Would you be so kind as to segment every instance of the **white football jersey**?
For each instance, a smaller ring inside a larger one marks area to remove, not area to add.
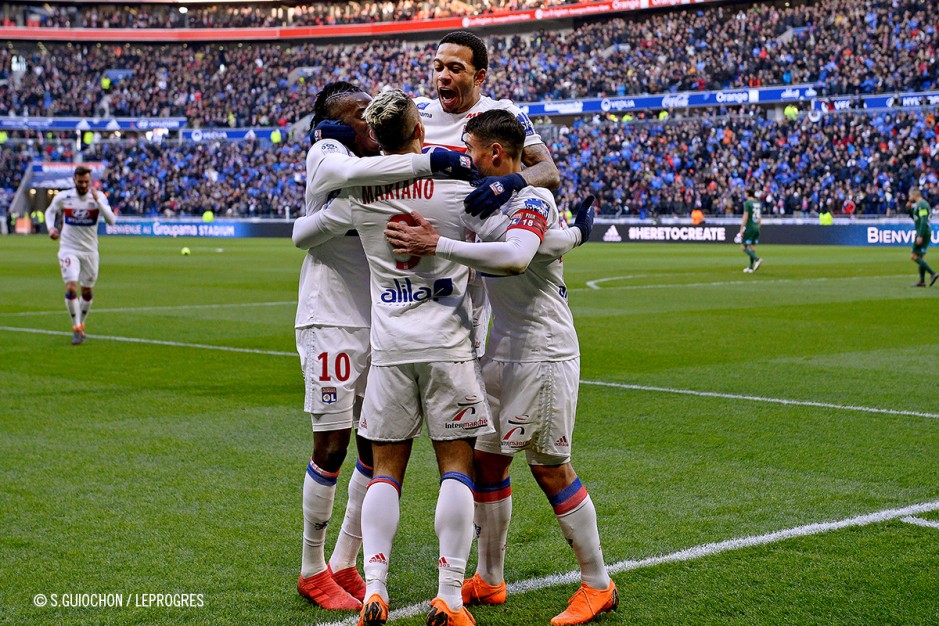
[[[71,188],[58,193],[46,211],[46,223],[51,227],[56,223],[57,215],[62,214],[62,227],[60,233],[60,251],[79,253],[98,253],[98,236],[97,232],[99,218],[103,217],[108,224],[116,224],[116,218],[109,205],[107,198],[102,192],[98,192],[97,202],[90,191],[83,196],[79,196],[75,189]]]
[[[453,150],[464,152],[466,148],[463,139],[464,128],[467,121],[483,112],[496,109],[504,109],[516,116],[524,127],[526,132],[525,147],[543,143],[541,136],[537,134],[529,117],[508,99],[495,100],[487,96],[481,96],[480,100],[471,108],[465,112],[457,114],[444,113],[439,100],[420,97],[413,99],[419,110],[422,122],[425,128],[424,147],[440,146]]]
[[[525,129],[526,136],[524,146],[543,144],[541,137],[537,134],[529,117],[508,99],[495,100],[483,94],[475,105],[463,113],[453,114],[444,111],[438,99],[431,99],[424,97],[413,98],[425,129],[424,148],[439,146],[452,150],[465,152],[466,148],[463,138],[466,122],[473,117],[489,110],[507,110],[519,120]],[[485,349],[486,329],[489,323],[488,304],[484,286],[478,274],[474,272],[471,275],[470,290],[474,308],[474,322],[479,336],[474,338],[479,356]]]
[[[416,211],[433,224],[441,236],[463,239],[465,231],[462,200],[472,188],[467,182],[445,179],[420,178],[387,185],[373,185],[347,189],[348,205],[332,203],[324,210],[324,218],[330,219],[329,230],[337,233],[350,224],[358,231],[371,268],[372,324],[371,330],[372,362],[376,365],[393,365],[412,362],[465,361],[475,358],[471,337],[471,304],[467,294],[469,270],[467,266],[434,256],[420,257],[396,257],[383,234],[387,224],[393,220],[410,221],[409,212]],[[499,221],[487,222],[497,227]]]
[[[335,238],[308,250],[301,268],[298,307],[295,324],[297,328],[319,325],[365,328],[370,326],[370,299],[368,285],[368,264],[358,236],[353,231],[346,235]],[[311,215],[321,210],[331,199],[340,205],[348,200],[338,196],[342,187],[364,181],[386,182],[430,173],[429,157],[425,155],[396,155],[388,157],[359,158],[352,154],[346,146],[336,140],[326,139],[315,143],[308,152],[306,162],[307,185],[305,192],[306,215]]]
[[[493,313],[493,323],[485,356],[498,361],[526,362],[567,360],[579,356],[579,346],[571,312],[567,300],[567,289],[564,283],[562,259],[535,255],[525,272],[519,275],[503,277],[484,277]],[[521,190],[504,209],[510,219],[508,230],[519,228],[542,234],[548,229],[560,229],[558,210],[551,192],[545,189],[528,186]]]

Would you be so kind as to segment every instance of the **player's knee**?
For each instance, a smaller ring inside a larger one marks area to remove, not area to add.
[[[538,465],[534,464],[530,465],[533,476],[542,490],[548,497],[552,497],[570,485],[577,477],[570,462],[565,462],[557,465]]]
[[[512,458],[479,450],[476,450],[474,456],[474,463],[475,477],[477,482],[483,484],[490,484],[499,482],[508,477]]]
[[[317,466],[329,472],[339,471],[346,457],[349,440],[349,431],[327,431],[314,433],[314,444],[313,459]]]
[[[374,467],[374,455],[373,455],[371,442],[363,437],[356,435],[356,447],[359,460],[367,467]]]

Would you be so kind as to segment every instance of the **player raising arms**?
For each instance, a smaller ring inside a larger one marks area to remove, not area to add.
[[[358,458],[348,488],[348,500],[339,538],[327,566],[324,551],[327,524],[331,517],[338,475],[350,441],[353,424],[358,415],[369,359],[369,317],[368,266],[358,237],[343,236],[308,250],[301,269],[298,308],[295,322],[297,343],[305,384],[304,410],[311,414],[314,440],[313,453],[304,478],[303,497],[304,532],[298,593],[325,608],[359,610],[366,586],[354,566],[361,541],[361,506],[373,469],[369,442],[357,437]],[[475,175],[466,156],[448,151],[427,155],[378,156],[379,149],[362,117],[371,97],[347,81],[328,84],[316,97],[312,122],[314,143],[307,155],[306,215],[316,214],[343,186],[366,183],[385,184],[439,171],[468,178]]]
[[[579,346],[568,304],[561,260],[534,256],[547,230],[558,229],[558,210],[549,191],[525,186],[504,210],[511,220],[503,242],[469,243],[438,235],[431,224],[415,213],[416,228],[400,222],[390,224],[386,232],[396,254],[427,255],[467,264],[488,274],[518,274],[510,277],[486,277],[486,286],[493,306],[494,321],[482,368],[489,403],[496,421],[496,434],[481,437],[476,444],[476,524],[479,530],[477,573],[462,586],[464,603],[498,604],[505,603],[504,552],[511,513],[510,465],[516,452],[525,450],[532,473],[554,509],[558,522],[580,565],[583,585],[571,598],[567,609],[550,621],[555,626],[582,624],[618,606],[617,590],[603,563],[595,507],[571,464],[570,457],[579,381]],[[503,176],[520,171],[525,128],[506,111],[488,111],[473,118],[465,125],[467,152],[483,175]],[[575,224],[586,242],[593,218],[591,197],[581,204]]]
[[[73,179],[76,187],[58,193],[46,211],[45,216],[50,238],[54,240],[60,239],[58,257],[62,276],[66,286],[65,302],[72,324],[72,345],[80,345],[85,339],[85,322],[93,301],[93,289],[97,280],[99,265],[98,240],[97,229],[99,217],[103,216],[107,224],[116,224],[116,218],[110,207],[106,196],[91,187],[91,170],[82,165],[75,168]],[[62,231],[55,226],[60,212],[62,216]],[[77,298],[79,282],[81,286],[81,303]]]

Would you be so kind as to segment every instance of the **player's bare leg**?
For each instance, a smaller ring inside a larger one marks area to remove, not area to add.
[[[431,603],[431,611],[426,622],[458,626],[475,624],[473,617],[463,605],[462,586],[472,539],[473,509],[473,449],[475,438],[433,442],[441,478],[435,517],[435,528],[439,543],[438,576],[438,594]]]
[[[304,523],[301,571],[298,581],[298,593],[326,609],[347,610],[357,610],[362,607],[360,601],[353,597],[336,583],[325,562],[324,547],[327,526],[332,514],[334,497],[340,468],[345,457],[352,429],[346,428],[337,430],[314,432],[314,451],[307,469],[303,489],[303,507]]]
[[[379,626],[387,621],[389,598],[387,588],[387,577],[393,540],[397,532],[400,515],[400,495],[406,469],[412,447],[412,440],[397,442],[371,442],[374,462],[374,479],[369,483],[362,507],[362,532],[366,588],[364,605],[360,614],[359,624],[363,626]]]
[[[585,623],[592,620],[599,614],[615,610],[618,605],[618,596],[615,584],[609,576],[603,560],[597,523],[596,511],[591,499],[569,462],[556,466],[530,465],[533,475],[552,505],[565,538],[571,546],[579,564],[582,577],[582,586],[570,599],[566,610],[551,620],[552,626],[565,626]]]
[[[462,599],[465,604],[503,604],[506,600],[506,587],[504,579],[504,565],[507,537],[512,511],[511,485],[509,475],[509,470],[513,457],[476,450],[474,464],[476,473],[474,496],[474,523],[477,536],[478,563],[476,572],[473,577],[463,580]]]

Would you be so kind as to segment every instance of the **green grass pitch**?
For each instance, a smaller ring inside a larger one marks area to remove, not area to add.
[[[597,505],[606,562],[617,565],[620,611],[602,618],[601,624],[939,624],[939,528],[907,523],[900,514],[786,538],[768,534],[926,504],[912,517],[939,524],[939,289],[910,289],[916,277],[906,249],[760,246],[766,264],[755,275],[742,274],[746,259],[737,246],[590,244],[566,257],[566,275],[582,350],[582,378],[573,463]],[[4,237],[0,247],[0,624],[155,624],[308,625],[350,621],[350,613],[328,613],[306,603],[294,591],[300,556],[302,479],[311,444],[292,329],[301,254],[286,240],[180,240],[101,238],[101,273],[84,346],[70,347],[55,245],[44,237]],[[416,444],[403,495],[401,528],[391,559],[392,610],[427,602],[436,592],[436,545],[432,519],[438,481],[428,440]],[[520,586],[577,568],[545,500],[520,459],[513,468],[514,516],[509,539],[506,579]],[[505,606],[474,609],[480,625],[547,625],[577,586],[567,582],[512,594]],[[124,607],[52,607],[50,598],[79,594],[122,594]],[[199,607],[139,606],[141,594],[202,594]],[[328,547],[335,541],[353,454],[342,474]],[[767,536],[751,545],[699,553],[682,551],[719,542]],[[424,623],[420,610],[394,623],[412,626]],[[51,604],[34,606],[36,594],[44,594]]]

